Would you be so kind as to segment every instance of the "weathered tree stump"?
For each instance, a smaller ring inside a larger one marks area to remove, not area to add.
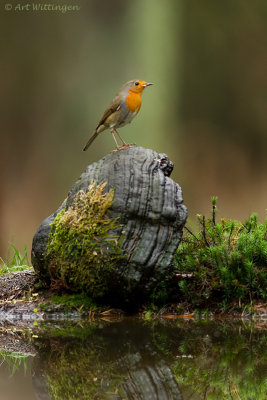
[[[67,198],[56,212],[44,220],[34,235],[32,250],[32,262],[35,269],[41,278],[49,283],[49,276],[45,259],[47,245],[52,223],[61,209],[71,207],[75,197],[79,191],[87,192],[92,180],[99,184],[107,181],[106,191],[114,188],[115,192],[109,215],[112,218],[119,217],[119,226],[114,233],[121,238],[120,245],[125,255],[125,260],[118,265],[112,275],[118,286],[110,283],[110,288],[106,288],[104,297],[116,305],[123,306],[120,302],[137,302],[148,297],[151,292],[172,269],[172,260],[182,236],[182,230],[187,218],[187,210],[183,203],[181,187],[169,177],[173,169],[173,164],[165,154],[159,154],[155,151],[138,147],[130,147],[125,150],[111,153],[100,160],[88,166],[84,172],[70,190]]]

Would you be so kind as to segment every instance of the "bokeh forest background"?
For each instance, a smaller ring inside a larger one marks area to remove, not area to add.
[[[122,85],[129,79],[139,78],[155,83],[143,94],[143,105],[139,115],[132,123],[120,131],[125,140],[167,154],[176,166],[171,177],[182,185],[185,206],[189,207],[189,217],[194,221],[195,213],[209,213],[211,196],[218,196],[219,216],[244,220],[253,212],[257,212],[261,220],[266,219],[267,197],[267,1],[257,0],[133,0],[50,0],[50,4],[78,5],[81,9],[64,13],[57,11],[14,11],[18,0],[1,0],[0,21],[1,60],[0,65],[1,94],[0,98],[1,130],[0,159],[0,256],[5,259],[11,242],[22,251],[25,243],[30,251],[32,238],[41,221],[55,211],[67,195],[68,191],[87,165],[103,157],[115,147],[109,131],[101,134],[87,152],[81,151],[109,102]],[[14,6],[10,12],[5,10],[6,2]]]

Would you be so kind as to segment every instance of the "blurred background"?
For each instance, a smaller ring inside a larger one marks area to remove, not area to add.
[[[103,157],[115,147],[112,137],[108,131],[101,134],[86,153],[82,149],[113,96],[127,80],[138,78],[155,83],[144,92],[142,109],[132,124],[124,127],[120,132],[125,140],[167,154],[175,165],[172,176],[183,188],[184,204],[188,207],[190,219],[194,220],[196,213],[209,213],[211,196],[218,196],[219,216],[244,220],[253,212],[257,212],[261,220],[266,219],[267,199],[267,2],[260,0],[227,0],[223,1],[165,0],[52,0],[48,3],[54,5],[71,5],[79,8],[67,12],[19,10],[14,0],[1,0],[0,13],[1,52],[0,73],[1,88],[0,197],[0,256],[5,259],[11,242],[22,251],[25,243],[30,254],[32,238],[41,221],[56,210],[87,165]],[[5,3],[13,5],[12,10],[5,10]]]

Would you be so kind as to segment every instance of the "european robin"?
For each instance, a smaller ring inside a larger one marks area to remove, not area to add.
[[[121,150],[131,145],[126,143],[125,143],[116,129],[121,127],[131,122],[134,117],[136,116],[140,109],[142,101],[142,94],[144,89],[148,86],[152,85],[152,83],[148,83],[142,80],[132,80],[124,84],[124,85],[119,91],[113,99],[104,113],[97,126],[93,134],[82,151],[86,151],[87,149],[98,135],[100,133],[109,128],[115,141],[117,150]],[[122,146],[119,146],[115,137],[116,132],[123,144]]]

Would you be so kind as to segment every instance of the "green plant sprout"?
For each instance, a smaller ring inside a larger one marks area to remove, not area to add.
[[[5,262],[1,257],[0,260],[0,274],[12,273],[15,272],[22,271],[26,269],[30,269],[32,268],[28,258],[27,250],[26,246],[24,246],[24,250],[22,255],[17,248],[12,244],[11,243],[11,247],[13,251],[13,255],[11,257],[9,252],[7,261]]]

